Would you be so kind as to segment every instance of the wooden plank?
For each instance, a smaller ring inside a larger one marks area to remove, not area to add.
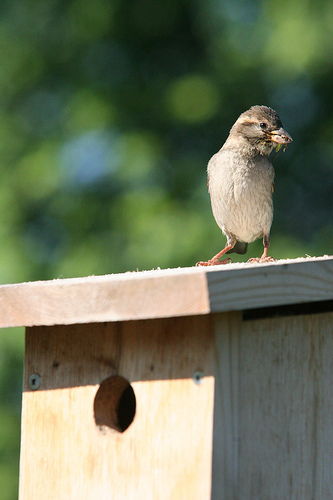
[[[116,321],[197,315],[218,312],[300,303],[333,300],[333,257],[313,259],[301,259],[264,264],[232,264],[210,268],[193,268],[161,270],[116,275],[69,279],[0,286],[0,327],[87,323],[93,322]]]
[[[239,370],[241,313],[236,313],[214,315],[215,343],[215,395],[214,408],[213,459],[212,500],[225,500],[242,498],[237,496],[239,476],[238,470],[239,466],[239,393],[240,375]]]
[[[218,312],[249,309],[283,305],[333,300],[333,258],[319,258],[315,259],[296,259],[292,261],[279,261],[267,264],[247,265],[237,266],[225,272],[209,273],[207,275],[211,312]]]
[[[214,390],[212,324],[208,316],[191,317],[132,322],[31,328],[27,329],[22,421],[20,500],[69,499],[78,498],[86,500],[161,499],[189,498],[198,500],[211,499],[212,430]],[[108,428],[101,429],[95,424],[93,411],[94,397],[102,380],[114,374],[122,375],[130,382],[136,397],[137,409],[133,422],[124,433],[118,433]],[[31,390],[28,381],[32,373],[40,375],[41,383],[38,390]],[[202,384],[195,384],[192,377],[197,369],[204,373]]]
[[[213,464],[213,499],[246,498],[299,498],[310,500],[314,498],[331,499],[333,486],[332,462],[333,452],[333,364],[332,360],[333,346],[333,313],[244,321],[239,313],[230,313],[216,316],[217,352],[217,392],[215,418]]]
[[[105,276],[94,276],[90,277],[26,283],[0,286],[0,327],[69,324],[154,318],[159,317],[171,317],[183,315],[204,314],[209,311],[207,280],[201,268],[158,271],[152,271]]]

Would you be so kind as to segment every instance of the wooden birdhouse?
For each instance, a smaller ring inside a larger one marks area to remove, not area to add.
[[[262,264],[236,264],[210,268],[173,269],[0,286],[1,326],[26,326],[19,500],[135,500],[163,500],[331,498],[333,487],[333,257]]]

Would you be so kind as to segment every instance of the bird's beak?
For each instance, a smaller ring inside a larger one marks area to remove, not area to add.
[[[289,143],[293,141],[290,135],[282,128],[276,130],[274,130],[268,133],[268,137],[269,136],[271,141],[280,144],[285,144]]]

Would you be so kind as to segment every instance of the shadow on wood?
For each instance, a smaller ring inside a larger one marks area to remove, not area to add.
[[[36,372],[41,378],[39,391],[86,385],[95,385],[111,375],[122,375],[131,382],[138,381],[181,379],[192,378],[194,372],[200,368],[206,377],[213,375],[209,352],[212,347],[213,326],[210,316],[187,317],[108,323],[102,323],[67,325],[60,325],[49,327],[37,327],[27,328],[26,337],[25,381],[23,390],[30,391],[29,376]]]

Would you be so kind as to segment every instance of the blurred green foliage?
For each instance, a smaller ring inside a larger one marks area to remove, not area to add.
[[[331,253],[333,237],[333,137],[332,91],[333,77],[333,4],[328,0],[272,1],[244,0],[69,0],[6,0],[0,3],[0,234],[0,283],[111,273],[160,267],[189,266],[216,253],[225,242],[212,216],[206,186],[206,163],[223,143],[231,126],[240,113],[254,104],[266,104],[276,109],[294,141],[286,153],[278,155],[274,162],[276,170],[275,214],[271,238],[271,256],[278,258]],[[0,340],[0,478],[2,499],[14,499],[17,495],[20,401],[23,343],[21,330],[2,330]],[[261,241],[251,244],[249,254],[234,259],[243,260],[261,253]]]

